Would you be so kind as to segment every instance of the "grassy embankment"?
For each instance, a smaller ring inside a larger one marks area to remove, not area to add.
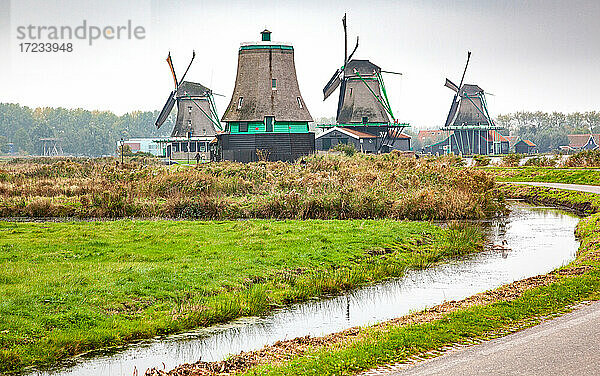
[[[103,222],[39,223],[0,223],[0,373],[33,365],[52,364],[63,358],[93,349],[122,344],[135,340],[230,320],[239,316],[256,315],[283,304],[329,294],[402,274],[408,268],[422,268],[436,262],[482,249],[483,235],[475,228],[455,224],[446,230],[426,222],[406,222],[390,220],[306,221],[140,221],[120,220]]]
[[[505,334],[537,323],[542,317],[566,311],[572,305],[582,301],[600,299],[600,213],[581,220],[577,228],[577,235],[582,243],[575,261],[561,270],[548,276],[549,283],[526,290],[521,294],[511,291],[506,299],[494,298],[492,303],[480,303],[468,308],[460,308],[437,319],[414,323],[390,324],[371,327],[355,333],[346,340],[323,346],[310,346],[299,355],[291,356],[287,360],[253,367],[246,371],[244,375],[350,375],[385,364],[414,361],[415,357],[428,358],[440,353],[445,346],[451,346],[456,343],[468,343]],[[503,294],[491,292],[492,297]]]
[[[539,167],[486,167],[482,168],[496,177],[497,181],[505,181],[509,182],[513,181],[536,182],[566,183],[571,184],[596,185],[600,185],[600,169],[596,168],[592,169],[580,168],[575,169],[571,168]]]
[[[544,205],[550,205],[569,208],[583,215],[587,215],[600,211],[600,195],[583,192],[522,185],[500,184],[498,190],[508,198],[518,198],[533,204]],[[498,182],[541,182],[575,184],[592,185],[600,185],[600,170],[596,169],[577,168],[531,167],[491,167],[483,169],[495,176]]]
[[[492,216],[503,207],[495,191],[493,177],[486,172],[453,167],[453,158],[409,158],[392,153],[387,155],[323,156],[306,157],[306,163],[275,163],[261,162],[246,164],[227,162],[206,164],[195,167],[148,165],[138,162],[131,162],[124,168],[117,167],[114,161],[94,160],[60,160],[49,164],[44,160],[24,160],[0,164],[0,217],[79,217],[84,218],[155,217],[209,219],[263,218],[294,219],[347,219],[380,218],[412,219],[417,220],[479,218]]]

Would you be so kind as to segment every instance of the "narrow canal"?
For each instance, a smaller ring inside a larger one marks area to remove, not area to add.
[[[491,221],[488,225],[488,239],[489,245],[506,243],[511,250],[506,253],[489,248],[479,254],[442,264],[429,269],[408,272],[405,276],[376,285],[358,289],[341,296],[306,302],[275,311],[269,315],[262,317],[240,319],[225,325],[220,325],[183,334],[137,343],[109,353],[94,353],[79,357],[60,369],[32,372],[31,375],[50,376],[91,375],[115,376],[132,375],[135,366],[141,375],[148,368],[153,367],[171,369],[182,363],[191,363],[201,359],[207,361],[220,360],[230,354],[258,349],[273,342],[307,335],[320,336],[357,326],[368,325],[394,318],[451,300],[458,300],[514,281],[549,272],[574,260],[579,244],[573,235],[578,218],[568,213],[550,208],[534,207],[521,203],[512,203],[509,217]]]

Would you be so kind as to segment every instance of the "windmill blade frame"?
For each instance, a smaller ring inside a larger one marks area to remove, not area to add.
[[[445,82],[444,86],[447,87],[452,90],[456,93],[460,92],[459,91],[459,87],[450,80],[446,78],[446,82]]]
[[[155,123],[155,124],[158,130],[166,120],[170,114],[176,102],[176,90],[175,90],[170,93],[170,94],[157,119]]]
[[[192,58],[185,72],[180,81],[179,81],[177,86],[178,86],[182,83],[190,68],[195,57],[196,55],[194,50],[193,53]]]
[[[447,127],[451,125],[454,121],[456,117],[460,100],[457,93],[456,95],[455,93],[451,107],[449,111],[445,125]]]
[[[170,51],[166,60],[169,66],[173,77],[175,87],[175,91],[176,90],[179,84],[177,79],[174,67],[171,56]]]
[[[359,43],[359,37],[357,36],[356,44],[355,47],[350,55],[346,60],[345,65],[351,60],[358,47]]]
[[[324,99],[325,100],[339,87],[342,81],[343,68],[339,68],[334,74],[328,82],[323,89]]]

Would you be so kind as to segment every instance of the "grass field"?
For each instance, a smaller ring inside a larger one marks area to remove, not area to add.
[[[423,268],[442,260],[482,249],[483,236],[477,228],[455,224],[446,229],[424,222],[403,222],[390,220],[226,221],[143,221],[119,220],[106,222],[24,223],[0,222],[0,372],[21,369],[25,366],[51,364],[63,358],[93,349],[126,343],[135,340],[230,320],[240,316],[259,314],[286,303],[339,292],[343,290],[402,274],[408,268]]]
[[[415,355],[425,358],[434,356],[431,352],[435,352],[446,346],[499,336],[535,324],[541,317],[567,311],[570,306],[584,300],[600,300],[600,214],[595,214],[582,220],[577,227],[577,236],[582,242],[576,260],[565,268],[584,268],[585,272],[579,275],[558,275],[553,283],[528,290],[517,298],[461,309],[429,322],[412,324],[376,326],[368,328],[348,341],[329,346],[316,346],[283,362],[273,362],[269,365],[256,366],[246,371],[244,375],[262,375],[266,376],[293,375],[350,375],[382,365],[399,362],[408,362]]]

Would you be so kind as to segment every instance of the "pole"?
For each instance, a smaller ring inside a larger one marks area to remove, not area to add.
[[[191,132],[188,132],[188,136],[187,153],[187,160],[188,166],[190,163],[190,142]]]
[[[123,163],[124,155],[123,157],[124,151],[124,140],[125,139],[121,138],[121,165],[123,165]]]

